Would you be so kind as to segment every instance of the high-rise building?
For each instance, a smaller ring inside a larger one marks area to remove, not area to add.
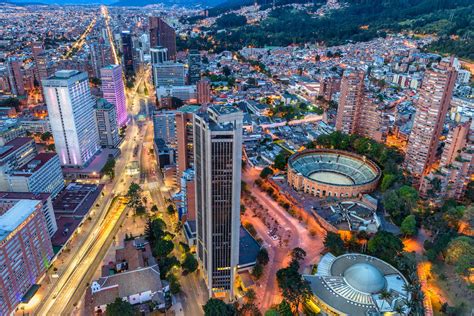
[[[235,107],[229,106],[210,106],[205,113],[197,113],[194,117],[194,161],[196,188],[197,239],[197,251],[199,263],[202,268],[210,295],[216,292],[229,292],[230,297],[234,297],[234,285],[239,257],[241,171],[242,149],[242,135],[243,113]]]
[[[122,53],[123,63],[125,70],[126,74],[129,75],[134,74],[135,70],[134,68],[133,51],[133,47],[132,36],[130,32],[131,31],[122,31],[121,35],[122,49]]]
[[[185,85],[185,69],[184,64],[172,62],[166,62],[162,63],[152,64],[153,70],[153,82],[156,88],[163,86],[181,86]]]
[[[161,46],[167,48],[168,52],[168,56],[170,60],[176,60],[176,35],[175,30],[160,18],[152,16],[149,19],[150,43],[150,47],[156,47]]]
[[[439,138],[441,134],[452,95],[454,86],[456,79],[456,71],[452,64],[452,61],[442,61],[431,69],[426,71],[419,94],[419,98],[416,103],[417,108],[412,130],[408,142],[406,156],[404,164],[406,169],[411,172],[415,179],[418,179],[428,170],[435,161],[439,143]]]
[[[355,70],[349,70],[345,72],[341,81],[341,93],[337,112],[336,127],[337,130],[347,134],[355,134],[357,131],[357,123],[359,119],[360,110],[363,104],[364,88],[364,80],[365,74],[363,71]]]
[[[203,78],[197,82],[197,103],[202,105],[206,105],[210,103],[211,101],[211,95],[210,80],[206,78]]]
[[[73,167],[82,167],[87,164],[100,148],[99,139],[94,114],[94,109],[95,101],[92,96],[90,91],[87,73],[76,71],[78,70],[62,70],[56,72],[54,75],[43,81],[43,89],[56,150],[60,158],[61,165]]]
[[[154,139],[162,139],[167,145],[171,147],[175,147],[176,143],[176,136],[175,121],[176,111],[172,110],[159,110],[153,112],[152,116],[154,132]]]
[[[47,269],[53,256],[53,250],[46,223],[42,210],[42,203],[38,200],[21,200],[14,203],[9,202],[5,203],[0,202],[0,265],[2,273],[0,273],[0,315],[10,315],[15,309],[29,289],[34,285]]]
[[[199,106],[186,105],[179,108],[176,112],[175,122],[176,124],[177,169],[177,179],[180,179],[185,171],[193,166],[194,160],[193,137],[193,118],[194,114],[199,110]]]
[[[384,142],[386,138],[386,127],[384,114],[383,109],[383,103],[375,96],[367,92],[364,96],[361,109],[360,108],[359,119],[356,125],[356,134],[373,139],[379,142]]]
[[[120,140],[119,137],[119,128],[117,122],[117,117],[115,107],[110,103],[104,99],[99,99],[95,108],[95,114],[99,137],[100,144],[102,147],[113,148],[117,147]]]
[[[120,65],[108,65],[110,66],[103,67],[100,71],[102,84],[101,85],[102,90],[104,99],[113,105],[114,105],[117,118],[117,122],[119,126],[123,126],[127,123],[128,117],[126,105],[126,101],[125,90],[123,79],[122,69]]]
[[[49,75],[48,68],[48,56],[46,52],[42,52],[37,55],[37,56],[35,60],[37,72],[37,76],[38,82],[41,86],[42,80],[46,79]]]
[[[12,206],[17,202],[21,200],[38,200],[42,202],[42,211],[45,217],[47,227],[49,235],[52,238],[54,234],[58,229],[53,207],[51,195],[52,194],[46,193],[17,192],[0,192],[0,205],[12,204]]]
[[[189,51],[188,60],[188,81],[190,85],[196,84],[200,79],[201,75],[201,58],[200,54],[198,50],[191,50]]]
[[[23,75],[21,71],[21,62],[19,59],[14,57],[10,57],[7,61],[7,68],[12,94],[17,95],[25,95],[25,90],[23,80]]]

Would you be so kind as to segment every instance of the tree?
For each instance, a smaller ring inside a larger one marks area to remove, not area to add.
[[[280,288],[282,292],[282,296],[290,303],[294,312],[298,310],[300,303],[303,302],[311,296],[311,292],[310,287],[308,282],[302,278],[301,274],[298,271],[299,265],[296,261],[292,261],[288,267],[281,269],[277,271],[277,281]]]
[[[122,298],[117,297],[114,302],[107,305],[106,312],[105,314],[108,316],[133,316],[134,314],[134,309],[133,307],[129,302],[122,300]]]
[[[47,142],[45,141],[49,141],[52,136],[52,134],[51,133],[47,131],[48,132],[46,132],[40,135],[42,136],[40,137],[42,141]]]
[[[383,192],[387,191],[387,189],[389,189],[395,181],[396,180],[396,176],[393,174],[384,174],[380,187],[380,190]]]
[[[474,267],[474,238],[467,236],[461,236],[452,240],[448,245],[446,252],[446,261],[447,263],[455,266],[455,271],[460,274],[464,275],[468,274],[470,268]]]
[[[344,244],[344,242],[339,234],[337,233],[332,232],[328,231],[326,235],[323,243],[327,251],[331,253],[336,256],[339,256],[343,254],[346,250]]]
[[[195,272],[198,266],[198,262],[194,256],[194,255],[188,252],[188,253],[185,254],[185,257],[181,264],[181,266],[186,272],[190,273]]]
[[[155,204],[151,207],[151,211],[154,212],[158,212],[158,208],[156,204]]]
[[[115,168],[116,162],[114,158],[109,158],[106,163],[102,169],[102,173],[110,177],[110,179],[113,179],[115,175]]]
[[[167,211],[169,215],[171,215],[175,214],[176,210],[174,206],[175,205],[169,204],[167,207]]]
[[[133,208],[135,208],[140,202],[141,204],[141,195],[142,189],[139,184],[132,182],[130,185],[126,196],[129,200],[128,205]]]
[[[160,273],[160,275],[162,279],[166,279],[166,277],[173,267],[179,267],[180,264],[178,259],[174,256],[170,256],[168,257],[160,258],[158,262]]]
[[[403,249],[403,244],[399,238],[389,232],[383,231],[379,231],[368,241],[368,251],[373,255],[381,259],[390,263],[395,263],[395,258]]]
[[[294,315],[291,309],[291,307],[289,303],[284,298],[282,301],[277,307],[278,312],[279,316],[292,316]]]
[[[258,253],[257,256],[257,262],[262,265],[265,266],[267,265],[269,261],[269,257],[268,252],[266,248],[261,248]]]
[[[160,258],[165,257],[169,254],[170,254],[174,247],[173,241],[164,239],[159,239],[156,243],[153,249],[153,255],[156,257]]]
[[[229,77],[231,73],[231,71],[229,67],[228,66],[224,66],[222,69],[223,74],[227,77]]]
[[[413,215],[408,215],[403,221],[401,225],[401,232],[406,236],[411,236],[415,235],[417,231],[416,220],[415,216]]]
[[[300,248],[301,247],[297,247],[292,250],[291,255],[292,261],[294,261],[299,262],[304,260],[307,254],[304,249]]]
[[[217,28],[232,28],[242,26],[246,24],[247,20],[245,16],[234,14],[236,13],[229,13],[223,15],[217,19],[216,18],[215,24]]]
[[[179,294],[177,293],[181,292],[181,286],[177,278],[174,274],[171,273],[167,275],[167,280],[170,284],[170,292],[173,294]]]
[[[253,277],[257,279],[257,280],[260,279],[263,274],[263,266],[260,264],[258,263],[257,262],[253,268],[251,273]]]
[[[260,176],[263,180],[264,179],[271,175],[273,175],[273,170],[271,168],[267,167],[266,167],[261,171]]]
[[[275,156],[274,163],[274,167],[280,170],[285,170],[288,158],[288,155],[282,154],[284,153],[279,153],[279,154]]]
[[[223,301],[218,299],[212,298],[211,297],[203,307],[205,315],[206,316],[232,316],[236,315],[236,311],[233,305],[224,303]]]

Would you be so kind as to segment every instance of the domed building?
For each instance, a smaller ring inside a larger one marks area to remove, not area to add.
[[[408,314],[407,302],[411,299],[410,294],[405,290],[408,283],[405,277],[395,268],[383,260],[370,256],[356,253],[343,255],[336,257],[329,252],[321,258],[315,275],[303,275],[303,278],[309,282],[313,295],[312,300],[321,310],[326,315],[359,315],[363,316],[392,315],[397,311],[403,315]]]

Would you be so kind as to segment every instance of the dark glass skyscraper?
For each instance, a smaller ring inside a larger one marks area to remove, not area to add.
[[[160,18],[151,16],[149,19],[150,41],[150,47],[156,47],[161,46],[168,49],[168,59],[172,60],[176,60],[176,35],[175,30]]]
[[[133,51],[133,46],[131,33],[128,31],[124,31],[121,33],[122,47],[122,53],[123,63],[125,70],[126,74],[129,75],[134,73]]]
[[[188,60],[188,64],[189,70],[188,74],[189,82],[191,85],[195,84],[200,80],[201,64],[201,58],[200,54],[198,50],[191,50],[189,51]]]

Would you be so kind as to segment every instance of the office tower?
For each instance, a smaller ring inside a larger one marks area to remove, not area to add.
[[[85,166],[97,152],[100,148],[98,134],[94,116],[94,109],[95,101],[90,92],[87,73],[74,70],[62,70],[56,72],[54,75],[43,81],[43,86],[45,101],[47,105],[51,129],[54,139],[56,152],[58,153],[62,166],[79,167]]]
[[[8,202],[4,203],[0,202],[0,266],[2,270],[0,274],[0,315],[10,315],[15,309],[29,289],[37,282],[50,265],[50,261],[53,256],[53,250],[46,223],[42,210],[42,205],[41,201],[35,200],[21,200],[14,203]]]
[[[14,57],[10,57],[7,61],[7,68],[12,94],[21,96],[25,95],[25,92],[23,80],[23,75],[21,71],[21,64],[22,64],[20,60]]]
[[[6,172],[20,167],[24,165],[28,162],[32,160],[37,154],[36,146],[33,138],[25,137],[18,137],[6,143],[2,146],[0,146],[0,169]],[[0,188],[1,191],[6,189]]]
[[[168,52],[168,56],[170,60],[176,60],[176,35],[175,30],[160,18],[151,16],[153,17],[149,17],[150,43],[150,47],[154,47],[161,46],[167,48]]]
[[[363,71],[355,70],[350,70],[345,72],[341,81],[341,93],[338,107],[336,123],[336,128],[337,130],[347,134],[352,134],[356,133],[358,118],[359,120],[360,108],[362,107],[364,92],[364,78],[365,74]]]
[[[4,146],[7,143],[18,137],[21,137],[26,136],[26,131],[22,127],[20,123],[17,119],[4,118],[0,118],[0,146]]]
[[[439,143],[439,138],[441,134],[452,95],[454,86],[456,79],[456,72],[451,61],[442,61],[431,69],[427,70],[424,77],[416,105],[417,109],[412,130],[409,138],[404,166],[417,180],[425,173],[435,161]]]
[[[178,206],[178,214],[181,221],[195,221],[196,217],[195,204],[196,204],[195,197],[195,186],[194,169],[186,169],[178,179],[180,180],[180,194],[181,200]]]
[[[117,122],[119,126],[123,126],[127,124],[128,116],[126,105],[125,89],[123,80],[122,69],[120,65],[110,65],[100,69],[103,95],[104,99],[110,103],[115,106],[116,113],[117,117]]]
[[[210,80],[206,78],[203,78],[197,82],[197,103],[202,105],[206,105],[210,103],[211,101],[211,93]]]
[[[167,48],[159,46],[160,47],[154,47],[150,48],[151,60],[151,64],[160,64],[165,62],[168,61],[168,52]]]
[[[134,75],[133,51],[132,36],[130,32],[131,31],[122,31],[121,35],[122,49],[122,55],[124,68],[127,75]]]
[[[189,51],[188,60],[188,76],[189,80],[188,80],[190,85],[196,84],[200,79],[201,73],[201,58],[200,54],[198,50],[191,50]]]
[[[115,108],[113,105],[104,99],[99,99],[95,108],[95,114],[99,137],[100,144],[102,147],[113,148],[117,147],[120,140],[119,137],[119,128],[117,122],[117,116]]]
[[[181,85],[179,86],[159,86],[156,90],[156,97],[161,107],[167,107],[163,104],[168,103],[172,104],[173,98],[176,98],[186,103],[196,103],[196,86],[192,85],[191,86],[187,85]]]
[[[197,113],[194,117],[194,163],[196,182],[197,245],[198,257],[210,295],[214,292],[230,292],[230,297],[234,297],[234,285],[239,255],[241,172],[242,154],[242,135],[243,113],[235,107],[229,106],[211,106],[205,113]]]
[[[156,88],[163,86],[181,86],[185,85],[185,69],[184,64],[172,62],[168,62],[153,64],[153,82]]]
[[[194,161],[193,138],[193,118],[194,114],[199,110],[199,106],[186,105],[179,108],[176,112],[175,120],[176,126],[177,167],[177,179],[180,179],[185,171],[193,166]]]
[[[48,70],[48,56],[46,52],[42,52],[37,55],[37,56],[35,60],[37,71],[37,78],[40,85],[41,85],[42,81],[42,80],[46,79],[49,75]]]
[[[162,139],[166,144],[171,146],[175,148],[176,142],[175,119],[176,111],[172,110],[159,110],[152,113],[153,126],[154,130],[154,139]]]

